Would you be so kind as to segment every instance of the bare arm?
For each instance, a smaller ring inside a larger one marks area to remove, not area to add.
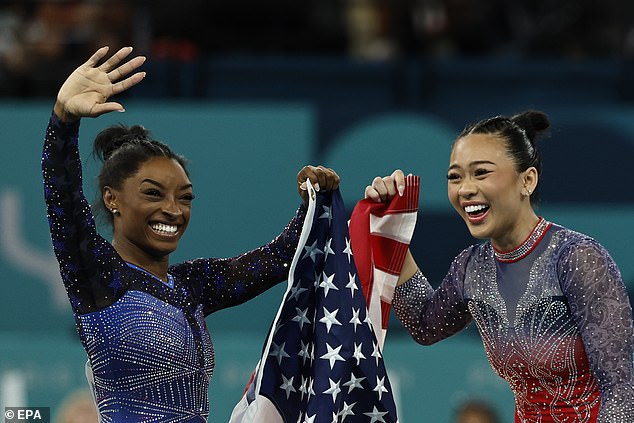
[[[397,282],[396,286],[399,286],[411,279],[416,273],[419,269],[419,268],[412,255],[409,249],[408,249],[399,278]]]

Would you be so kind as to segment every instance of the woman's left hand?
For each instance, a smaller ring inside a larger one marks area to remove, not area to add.
[[[316,191],[325,190],[334,190],[339,187],[340,179],[337,173],[332,169],[321,166],[313,166],[309,165],[302,168],[297,175],[298,192],[306,205],[308,202],[308,193],[306,184],[307,178],[311,182]]]

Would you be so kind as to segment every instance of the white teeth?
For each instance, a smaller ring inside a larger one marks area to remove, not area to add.
[[[171,234],[175,233],[177,231],[177,227],[173,225],[168,225],[160,223],[156,223],[156,224],[151,225],[152,229],[153,229],[158,232],[163,232]]]
[[[484,209],[488,208],[488,206],[483,204],[478,204],[480,205],[471,205],[464,207],[465,212],[470,213],[476,212]]]

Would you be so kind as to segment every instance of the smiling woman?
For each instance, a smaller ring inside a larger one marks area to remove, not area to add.
[[[537,133],[549,128],[549,122],[544,114],[537,112],[528,112],[517,117],[518,123],[523,118],[525,127],[530,129],[530,137],[520,125],[505,117],[495,117],[466,128],[458,137],[452,150],[447,178],[449,200],[458,213],[465,221],[472,235],[481,239],[490,239],[493,247],[500,251],[510,250],[520,244],[536,225],[539,220],[532,206],[532,199],[537,198],[539,177],[541,173],[541,161],[538,149],[533,141]]]
[[[54,250],[73,311],[80,339],[88,355],[87,371],[101,421],[206,422],[209,413],[208,388],[215,364],[213,347],[204,317],[218,310],[245,302],[287,278],[289,265],[296,248],[306,208],[303,203],[281,234],[268,244],[233,258],[202,258],[171,265],[168,258],[175,250],[188,225],[194,196],[185,161],[165,144],[151,138],[149,132],[140,126],[113,126],[102,131],[95,139],[94,152],[104,162],[99,177],[101,200],[99,204],[113,226],[113,240],[109,242],[98,234],[91,210],[83,194],[78,143],[80,117],[94,117],[113,111],[124,111],[122,106],[107,99],[141,82],[145,73],[135,71],[145,61],[142,56],[123,62],[133,49],[123,48],[104,61],[108,48],[102,48],[69,76],[60,89],[48,127],[42,157],[42,168],[49,223]],[[306,201],[306,179],[323,190],[337,189],[340,180],[334,170],[306,165],[297,175],[298,193]]]
[[[155,260],[166,256],[176,250],[179,241],[189,223],[192,202],[194,198],[193,189],[186,166],[185,158],[175,153],[165,144],[151,138],[149,131],[138,125],[131,126],[115,125],[101,131],[94,140],[94,154],[102,160],[103,165],[98,176],[99,189],[102,194],[102,201],[97,204],[106,214],[114,229],[112,244],[123,259],[130,263],[135,263],[164,280],[167,276],[160,273],[166,269]]]
[[[590,237],[555,224],[536,214],[533,203],[537,195],[541,163],[536,137],[550,125],[546,114],[536,111],[528,111],[513,117],[496,116],[467,127],[456,139],[451,154],[448,173],[448,196],[452,205],[465,222],[471,234],[485,242],[466,248],[456,257],[440,286],[434,291],[409,252],[394,293],[393,306],[397,316],[417,342],[428,345],[452,336],[474,320],[480,332],[489,362],[496,373],[506,379],[515,397],[515,422],[520,423],[542,423],[564,421],[587,423],[634,422],[633,324],[631,307],[618,267],[604,247]],[[379,201],[388,201],[403,190],[404,174],[399,169],[389,176],[375,178],[365,192],[366,197]]]

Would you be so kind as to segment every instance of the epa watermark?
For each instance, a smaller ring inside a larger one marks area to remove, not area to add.
[[[50,423],[50,407],[5,407],[4,411],[5,423]]]

